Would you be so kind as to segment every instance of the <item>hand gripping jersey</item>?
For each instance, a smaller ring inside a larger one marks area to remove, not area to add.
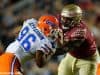
[[[37,25],[37,23],[34,19],[30,19],[26,21],[25,21],[21,30],[18,36],[14,42],[9,45],[6,51],[7,52],[14,53],[17,57],[21,63],[21,64],[27,61],[29,60],[27,59],[30,59],[34,57],[34,52],[35,54],[36,50],[40,50],[44,52],[45,54],[49,54],[51,52],[55,53],[53,52],[55,52],[54,47],[55,46],[52,46],[51,42],[47,39],[43,33],[38,29],[36,25]]]

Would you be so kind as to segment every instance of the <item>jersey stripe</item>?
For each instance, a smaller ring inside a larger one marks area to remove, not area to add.
[[[47,49],[44,47],[40,47],[44,49],[43,50],[47,53],[49,53]]]
[[[52,49],[49,47],[47,47],[49,46],[45,44],[45,47],[50,51],[48,52],[53,53]]]
[[[11,65],[11,75],[14,75],[14,67],[16,59],[16,57],[14,57],[14,58]]]

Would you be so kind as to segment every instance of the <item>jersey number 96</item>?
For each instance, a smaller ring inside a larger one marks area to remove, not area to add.
[[[32,45],[32,43],[34,43],[36,39],[36,36],[34,34],[30,34],[30,32],[28,35],[29,29],[30,28],[26,27],[24,28],[23,28],[19,35],[17,39],[20,43],[22,47],[23,47],[26,52],[29,51]]]

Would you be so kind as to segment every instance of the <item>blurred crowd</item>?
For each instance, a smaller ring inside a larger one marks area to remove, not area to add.
[[[88,26],[95,36],[96,42],[100,53],[100,0],[0,0],[0,51],[2,51],[4,52],[9,43],[10,43],[14,40],[18,33],[20,29],[23,24],[23,20],[24,22],[25,20],[30,18],[34,18],[38,19],[41,15],[47,14],[51,14],[55,15],[60,13],[62,8],[63,8],[63,6],[70,3],[74,3],[79,5],[83,10],[83,16],[84,16],[83,18],[86,22],[88,25]],[[62,59],[64,55],[63,56],[55,57],[53,57],[50,61],[44,68],[40,69],[34,64],[29,62],[26,63],[24,67],[25,69],[25,75],[57,75],[57,68],[61,59]],[[33,60],[32,60],[30,61],[35,61]],[[34,67],[31,67],[32,66]]]

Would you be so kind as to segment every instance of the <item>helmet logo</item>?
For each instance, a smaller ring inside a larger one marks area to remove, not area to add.
[[[46,24],[50,25],[51,26],[55,26],[55,24],[49,20],[46,20]]]

